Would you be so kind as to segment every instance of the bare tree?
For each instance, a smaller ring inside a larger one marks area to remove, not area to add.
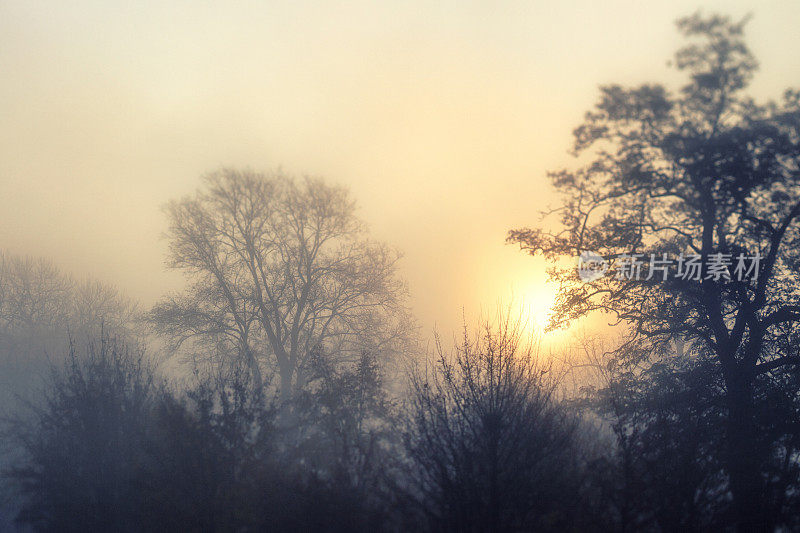
[[[61,271],[52,260],[39,257],[23,257],[0,251],[0,330],[8,335],[42,332],[45,328],[69,329],[75,334],[101,324],[115,334],[128,333],[136,321],[137,309],[136,303],[125,297],[115,288],[92,279],[79,280]]]
[[[77,339],[97,335],[102,328],[108,333],[124,337],[134,337],[138,313],[136,304],[113,287],[89,279],[80,281],[63,272],[51,261],[43,258],[21,257],[0,251],[0,381],[3,385],[0,390],[10,398],[29,389],[44,368],[45,357],[58,355],[70,336]]]
[[[379,354],[394,354],[408,324],[403,305],[405,291],[395,272],[399,255],[386,245],[369,240],[345,189],[327,185],[319,179],[294,180],[279,173],[267,174],[227,169],[205,176],[203,188],[193,197],[168,204],[170,252],[168,266],[184,271],[191,282],[187,290],[160,302],[151,313],[159,331],[170,336],[178,345],[191,337],[239,357],[248,366],[256,388],[264,383],[263,364],[271,371],[278,370],[280,392],[284,400],[306,385],[309,356],[317,346],[341,358],[355,361],[363,350]]]

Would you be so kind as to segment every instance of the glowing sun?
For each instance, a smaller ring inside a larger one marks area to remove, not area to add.
[[[522,323],[526,328],[538,334],[544,334],[545,330],[549,323],[554,311],[553,307],[555,303],[557,289],[549,284],[540,282],[538,283],[533,283],[519,291],[515,291],[515,298],[514,307],[518,309],[519,316]]]

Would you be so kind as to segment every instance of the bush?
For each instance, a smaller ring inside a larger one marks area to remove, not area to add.
[[[538,362],[532,348],[521,344],[519,330],[505,319],[495,331],[487,324],[481,338],[473,342],[465,335],[462,346],[456,346],[452,356],[438,346],[435,362],[413,376],[410,402],[407,409],[404,443],[410,460],[407,486],[409,501],[428,529],[442,531],[489,531],[562,530],[570,525],[579,499],[580,483],[578,472],[579,455],[575,441],[576,421],[555,399],[556,382],[548,376],[549,369]]]

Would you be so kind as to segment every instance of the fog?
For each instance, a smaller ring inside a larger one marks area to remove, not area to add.
[[[800,112],[798,2],[691,1],[455,2],[36,2],[0,0],[0,531],[757,531],[800,531]]]

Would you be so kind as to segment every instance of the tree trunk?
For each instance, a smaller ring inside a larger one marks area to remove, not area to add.
[[[292,392],[293,392],[292,378],[294,373],[292,367],[288,365],[281,365],[279,370],[280,376],[280,399],[282,404],[286,406],[293,396]]]
[[[253,386],[254,390],[260,392],[263,385],[263,379],[259,363],[255,356],[253,355],[252,351],[246,348],[245,353],[247,359],[247,363],[250,369],[251,377],[253,381]]]
[[[757,429],[755,421],[753,399],[754,394],[751,376],[743,376],[743,369],[737,368],[735,373],[727,378],[728,432],[727,466],[737,523],[737,532],[768,532],[773,530],[773,523],[766,505],[765,488],[761,473],[762,454],[757,442]]]

